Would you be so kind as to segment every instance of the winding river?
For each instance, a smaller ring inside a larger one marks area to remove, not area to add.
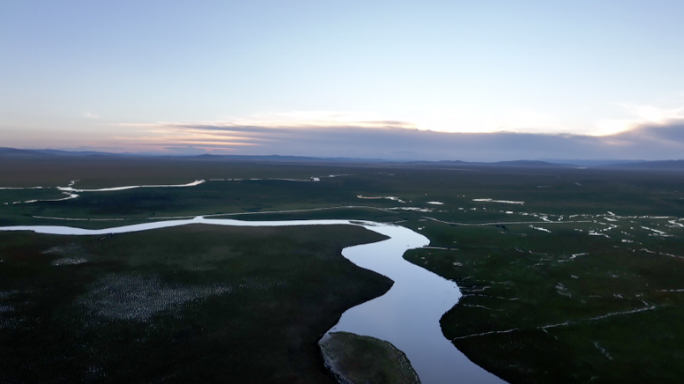
[[[94,230],[63,226],[18,226],[0,227],[0,231],[16,231],[25,230],[46,234],[71,235],[96,235],[125,233],[192,224],[201,224],[235,226],[290,226],[313,225],[357,225],[389,237],[389,239],[374,243],[349,247],[342,251],[343,256],[359,266],[387,276],[395,282],[391,289],[382,296],[347,310],[336,325],[328,332],[345,331],[374,337],[390,342],[405,353],[424,384],[459,383],[505,383],[470,361],[443,336],[439,323],[440,317],[458,302],[461,294],[456,284],[404,260],[402,256],[406,250],[426,246],[430,243],[427,238],[405,227],[367,221],[337,220],[259,221],[243,221],[228,219],[210,219],[200,216],[192,219],[164,221]]]

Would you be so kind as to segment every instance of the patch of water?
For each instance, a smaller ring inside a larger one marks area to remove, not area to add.
[[[545,232],[550,233],[551,233],[551,231],[547,229],[539,227],[535,227],[532,225],[528,226],[533,229],[534,229]]]
[[[38,186],[34,187],[0,187],[0,190],[24,190],[39,189],[43,189],[43,187],[41,186]]]
[[[526,203],[523,201],[514,201],[500,200],[496,200],[489,198],[483,198],[479,199],[473,199],[473,201],[478,202],[490,202],[497,203],[510,204],[523,205]]]
[[[149,185],[127,186],[116,187],[95,189],[78,189],[71,187],[76,183],[73,181],[66,187],[57,187],[58,190],[65,192],[100,192],[117,191],[133,189],[140,188],[166,188],[189,187],[196,186],[201,184],[205,182],[205,180],[194,180],[196,181],[187,184],[177,185]]]
[[[675,220],[671,220],[667,222],[673,225],[671,226],[673,227],[680,227],[684,228],[684,224],[676,222]]]
[[[431,212],[434,210],[430,208],[410,207],[396,207],[394,208],[388,208],[388,210],[403,210],[407,211],[426,212]]]
[[[377,199],[387,199],[401,203],[405,203],[406,202],[402,200],[397,197],[392,196],[388,196],[370,197],[361,195],[357,195],[357,198],[362,199],[376,200]]]
[[[577,254],[572,254],[570,258],[568,259],[574,259],[579,256],[582,256],[589,255],[589,253],[579,253]]]
[[[645,229],[653,232],[654,233],[649,236],[652,236],[671,237],[673,236],[666,233],[666,232],[643,226],[640,227],[643,229]]]

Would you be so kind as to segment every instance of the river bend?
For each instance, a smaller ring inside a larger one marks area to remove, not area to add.
[[[455,283],[404,260],[402,256],[407,250],[426,246],[430,243],[426,237],[407,228],[389,224],[364,221],[342,220],[249,221],[227,219],[208,219],[200,216],[192,219],[155,222],[94,230],[63,226],[20,226],[0,227],[0,231],[14,231],[25,230],[46,234],[69,235],[98,235],[134,232],[192,224],[239,226],[359,225],[374,232],[389,236],[387,240],[344,248],[342,255],[359,266],[387,276],[395,282],[389,291],[384,295],[349,309],[342,315],[338,323],[328,332],[343,331],[369,336],[388,341],[405,353],[424,384],[460,383],[475,384],[505,383],[503,381],[470,361],[443,336],[439,323],[440,317],[457,303],[462,294]]]

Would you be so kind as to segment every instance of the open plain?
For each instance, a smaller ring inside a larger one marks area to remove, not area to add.
[[[675,383],[684,373],[684,318],[682,274],[684,270],[684,174],[676,171],[636,171],[566,167],[401,163],[302,163],[231,161],[207,157],[190,159],[94,158],[86,162],[81,159],[1,159],[0,226],[45,225],[100,228],[198,216],[252,220],[328,219],[370,220],[404,226],[428,237],[431,245],[405,253],[408,261],[459,284],[463,297],[440,321],[445,338],[477,364],[510,383],[654,382]],[[330,382],[315,344],[346,309],[383,294],[392,285],[389,279],[354,266],[339,255],[345,246],[378,241],[380,236],[358,228],[216,228],[197,226],[100,237],[70,237],[17,232],[0,233],[0,348],[3,382],[221,381],[228,376],[239,382]],[[144,185],[149,187],[104,191],[94,189]],[[445,377],[443,382],[459,382],[457,377]],[[150,185],[189,185],[181,188]]]

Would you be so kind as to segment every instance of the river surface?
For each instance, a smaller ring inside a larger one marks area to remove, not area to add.
[[[125,233],[192,224],[202,224],[236,226],[289,226],[312,225],[357,225],[389,237],[389,239],[374,243],[349,247],[342,251],[343,256],[359,266],[387,276],[395,282],[389,291],[384,295],[352,308],[343,313],[339,322],[328,332],[343,331],[369,336],[388,341],[405,353],[424,384],[461,383],[468,384],[505,382],[470,361],[443,336],[439,323],[441,316],[456,304],[462,294],[455,283],[404,260],[402,256],[409,249],[419,248],[429,245],[429,240],[424,236],[404,227],[367,221],[337,220],[253,221],[243,221],[227,219],[210,219],[198,217],[192,219],[165,221],[93,230],[63,226],[24,226],[0,227],[0,231],[10,231],[27,230],[45,234],[74,235],[96,235]]]

